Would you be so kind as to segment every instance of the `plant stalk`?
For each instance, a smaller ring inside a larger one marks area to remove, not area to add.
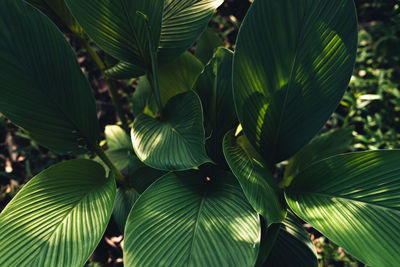
[[[109,91],[110,97],[115,108],[117,114],[120,120],[125,131],[129,131],[129,127],[122,108],[122,103],[120,95],[118,92],[117,85],[115,80],[109,77],[106,77],[106,81],[109,87]],[[101,72],[103,73],[106,68],[106,64],[104,63],[96,52],[85,39],[79,38],[82,42],[83,43],[85,48],[90,56],[93,60]]]

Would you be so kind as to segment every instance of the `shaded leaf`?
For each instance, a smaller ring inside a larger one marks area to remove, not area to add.
[[[290,267],[294,266],[303,267],[318,267],[317,253],[315,247],[306,230],[296,216],[289,212],[287,217],[283,222],[276,241],[271,251],[267,260],[263,266],[274,267]]]
[[[342,247],[365,264],[373,266],[395,266],[400,265],[398,254],[400,250],[400,198],[400,169],[399,165],[400,155],[400,150],[374,151],[344,154],[335,156],[316,162],[298,174],[286,192],[286,198],[290,207],[297,215],[310,224],[332,241]]]
[[[127,79],[136,78],[141,76],[145,74],[145,72],[143,68],[127,62],[121,61],[115,65],[110,68],[105,70],[104,72],[106,75],[115,79]]]
[[[117,191],[112,215],[113,215],[114,220],[116,223],[121,232],[124,232],[125,225],[130,211],[133,205],[139,196],[137,195],[133,189],[118,188]]]
[[[235,138],[234,131],[229,131],[224,138],[223,146],[224,154],[229,165],[239,182],[248,200],[255,210],[262,215],[266,222],[267,226],[269,226],[274,223],[278,223],[284,220],[286,213],[281,204],[281,195],[278,191],[277,185],[271,172],[261,158],[255,152],[244,135]]]
[[[99,134],[99,129],[94,98],[87,80],[81,71],[74,52],[61,33],[51,21],[40,12],[22,1],[1,0],[0,5],[0,64],[0,111],[15,124],[26,130],[33,139],[44,146],[62,153],[79,153],[86,152],[88,148],[97,145]]]
[[[214,30],[210,28],[206,28],[206,29],[202,34],[197,41],[197,44],[196,49],[194,54],[203,64],[207,64],[210,60],[212,58],[213,58],[214,53],[219,46],[224,46],[224,42],[222,41]]]
[[[177,174],[169,173],[158,180],[147,189],[136,202],[128,218],[125,230],[124,257],[126,266],[238,266],[242,267],[253,266],[257,257],[260,234],[259,217],[251,208],[232,174],[225,172],[217,172],[209,181],[194,170]]]
[[[202,107],[199,98],[193,91],[177,95],[170,99],[163,111],[163,119],[156,119],[142,113],[134,121],[131,134],[133,147],[139,159],[152,168],[163,170],[181,170],[193,168],[210,161],[205,152],[205,141],[203,123]]]
[[[222,141],[227,131],[237,127],[238,123],[233,100],[232,89],[232,63],[233,53],[225,48],[218,48],[213,58],[206,67],[196,82],[194,89],[198,94],[202,102],[204,112],[205,120],[206,135],[211,136],[207,141],[207,150],[214,159],[220,162],[225,160],[221,149],[222,145]]]
[[[105,230],[111,215],[116,191],[115,181],[113,177],[106,178],[102,166],[90,160],[77,159],[58,164],[42,172],[30,180],[6,207],[0,215],[0,266],[83,266],[98,244]]]
[[[294,154],[314,137],[336,108],[350,80],[355,60],[357,45],[357,20],[353,1],[343,0],[334,1],[324,0],[273,0],[269,1],[255,0],[246,16],[239,33],[234,57],[233,74],[234,99],[239,120],[246,135],[252,144],[269,163],[276,163],[288,158]]]

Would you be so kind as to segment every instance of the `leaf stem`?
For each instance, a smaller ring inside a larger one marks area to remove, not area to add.
[[[79,38],[83,44],[85,48],[88,53],[100,70],[102,72],[104,71],[106,67],[105,65],[99,56],[96,52],[90,45],[87,40],[80,38]]]
[[[110,97],[115,108],[117,115],[118,116],[125,131],[128,131],[129,129],[128,123],[124,114],[122,107],[122,103],[120,95],[118,92],[117,85],[115,80],[109,77],[105,77],[106,81],[108,85]],[[84,39],[77,37],[80,39],[84,46],[86,50],[97,66],[102,73],[103,73],[106,68],[106,65],[99,56],[90,45],[86,39]]]

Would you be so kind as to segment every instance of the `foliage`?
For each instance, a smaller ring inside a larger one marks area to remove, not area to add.
[[[20,127],[16,132],[35,146],[23,155],[28,158],[45,147],[51,150],[51,161],[42,166],[12,199],[0,214],[0,266],[83,266],[98,245],[107,227],[115,223],[124,236],[123,261],[129,266],[318,266],[320,247],[325,247],[323,262],[337,259],[334,244],[341,246],[359,261],[372,266],[399,266],[400,212],[399,150],[383,150],[343,153],[352,150],[395,148],[399,132],[393,114],[397,114],[399,94],[397,87],[398,70],[392,63],[399,60],[398,16],[392,13],[400,7],[374,3],[389,17],[386,29],[362,22],[358,33],[355,4],[347,0],[254,0],[245,16],[236,40],[230,40],[238,24],[235,16],[223,22],[222,37],[230,42],[234,52],[220,45],[225,44],[207,24],[222,0],[124,0],[118,1],[45,0],[0,0],[0,113],[0,129]],[[91,87],[106,83],[121,125],[103,125],[96,116],[95,98]],[[98,69],[94,84],[91,73],[85,76],[74,52],[61,31],[79,44]],[[129,113],[118,90],[119,84],[135,85]],[[304,227],[304,222],[318,230],[329,242],[312,240]],[[387,113],[371,115],[376,109],[375,103]],[[367,90],[371,84],[379,87],[378,93]],[[222,16],[215,16],[211,24],[221,21]],[[8,179],[23,180],[6,173]],[[360,14],[368,11],[369,0]],[[372,53],[377,53],[381,56],[374,61]],[[357,261],[346,254],[346,261]],[[16,192],[19,184],[9,191]],[[369,124],[360,127],[365,119]],[[27,174],[33,175],[28,165]]]

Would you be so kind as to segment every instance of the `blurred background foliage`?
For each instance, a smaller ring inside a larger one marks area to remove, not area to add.
[[[359,44],[357,60],[352,78],[349,87],[336,111],[321,131],[323,133],[331,129],[346,128],[351,128],[353,137],[351,151],[400,148],[400,2],[396,0],[354,0],[357,7],[359,22]],[[28,138],[26,134],[8,121],[5,117],[0,114],[0,212],[10,200],[28,179],[55,163],[68,158],[68,156],[60,156],[39,146]],[[210,22],[208,32],[217,34],[223,42],[217,42],[228,48],[233,49],[239,27],[252,0],[225,0],[224,4],[219,8],[217,13]],[[115,112],[107,92],[106,84],[94,64],[77,41],[71,36],[65,36],[77,52],[78,60],[91,83],[96,98],[100,123],[103,130],[106,125],[118,123]],[[105,235],[88,266],[122,266],[122,256],[121,249],[122,235],[112,221]],[[308,230],[316,246],[321,266],[364,266],[306,224]],[[133,115],[132,99],[137,83],[136,79],[118,82],[119,90],[122,96],[124,108]],[[196,50],[196,43],[190,51]]]

